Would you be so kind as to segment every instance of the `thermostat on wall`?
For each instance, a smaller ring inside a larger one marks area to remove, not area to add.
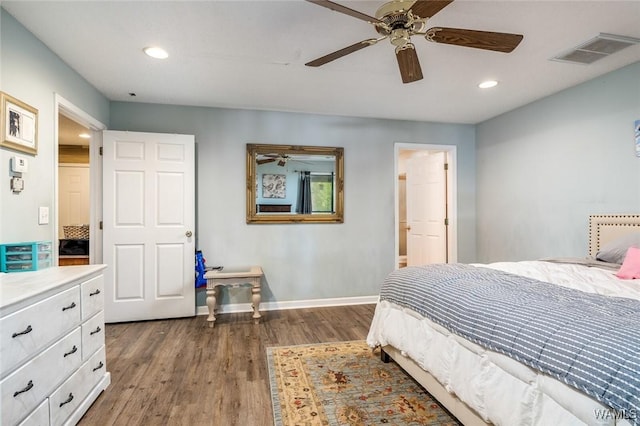
[[[18,155],[11,157],[11,170],[14,172],[18,172],[23,173],[28,171],[28,163],[26,158],[25,157],[17,156]]]

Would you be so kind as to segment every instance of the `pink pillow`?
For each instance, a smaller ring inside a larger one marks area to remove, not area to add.
[[[618,278],[625,279],[640,279],[640,248],[634,247],[629,247],[622,265],[616,275]]]

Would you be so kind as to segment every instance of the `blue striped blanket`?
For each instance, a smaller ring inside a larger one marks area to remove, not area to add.
[[[610,297],[587,293],[492,269],[460,264],[440,264],[398,269],[390,274],[383,284],[380,299],[410,308],[444,327],[450,331],[483,347],[506,355],[540,372],[545,373],[577,389],[610,407],[630,414],[635,425],[640,425],[640,300]]]

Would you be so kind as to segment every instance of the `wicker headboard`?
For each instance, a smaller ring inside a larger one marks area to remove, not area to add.
[[[640,214],[622,214],[620,215],[591,215],[589,218],[589,255],[594,257],[600,248],[605,244],[613,240],[631,232],[640,232]]]

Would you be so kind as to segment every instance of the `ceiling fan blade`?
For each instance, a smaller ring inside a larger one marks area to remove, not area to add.
[[[380,23],[381,21],[376,18],[333,2],[326,0],[307,0],[307,1],[315,4],[332,10],[338,12],[360,19],[372,23]]]
[[[316,59],[305,64],[306,66],[317,67],[357,51],[374,44],[379,40],[376,39],[370,39],[361,41],[352,45],[336,51]]]
[[[410,9],[413,14],[418,16],[421,18],[431,18],[449,4],[453,2],[453,0],[417,0],[411,7]]]
[[[412,43],[407,43],[404,47],[396,49],[396,56],[398,63],[403,83],[410,83],[416,81],[421,80],[423,77],[417,54]]]
[[[267,158],[263,159],[257,159],[256,162],[259,166],[260,165],[276,161],[276,159],[274,158]]]
[[[523,35],[517,34],[504,33],[481,31],[464,29],[452,28],[435,27],[426,31],[426,40],[435,42],[481,49],[508,53],[514,50],[523,39]]]

